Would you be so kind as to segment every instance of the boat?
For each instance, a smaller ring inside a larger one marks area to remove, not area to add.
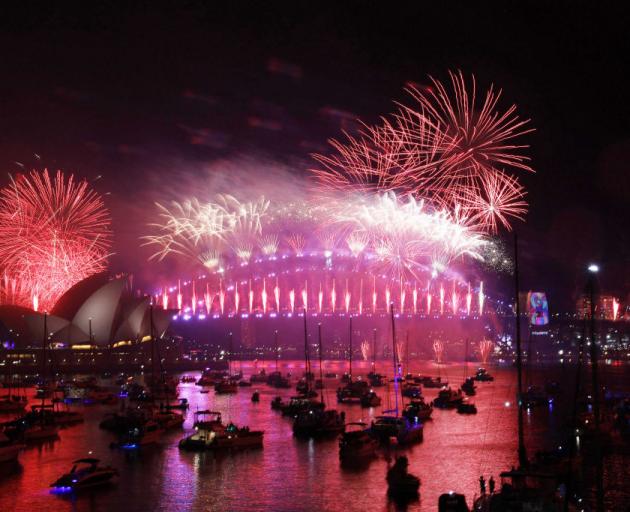
[[[186,398],[180,398],[176,404],[166,404],[163,409],[170,410],[181,410],[186,411],[189,407],[188,399]]]
[[[361,396],[360,401],[362,407],[376,407],[382,404],[382,400],[378,395],[373,390],[369,390]]]
[[[547,405],[549,401],[548,397],[546,393],[543,389],[538,386],[530,385],[525,392],[522,393],[521,398],[523,405],[526,409],[534,407],[543,405]]]
[[[345,430],[345,413],[339,413],[335,410],[327,410],[323,408],[317,408],[301,411],[296,416],[293,425],[293,434],[299,437],[313,437],[338,434]]]
[[[369,383],[371,387],[381,387],[385,385],[383,375],[377,373],[371,372],[367,375],[367,376]]]
[[[268,377],[264,368],[259,373],[251,375],[250,378],[249,382],[252,383],[263,383],[267,382]]]
[[[290,388],[290,383],[287,378],[282,376],[281,372],[275,371],[268,375],[267,380],[267,384],[273,387],[278,388],[282,388],[286,389]]]
[[[183,383],[196,383],[197,381],[197,380],[194,376],[190,375],[184,375],[180,378],[180,382]]]
[[[442,381],[441,377],[434,378],[425,376],[421,378],[422,385],[426,388],[441,388],[448,385],[448,381]]]
[[[0,414],[11,413],[18,413],[23,412],[26,406],[26,402],[17,396],[7,396],[0,399]]]
[[[418,497],[420,485],[420,479],[414,475],[408,473],[408,460],[406,456],[398,456],[393,466],[388,470],[386,478],[388,485],[388,495],[393,498],[398,499],[413,499]]]
[[[252,386],[252,382],[244,380],[240,380],[239,382],[238,380],[238,386],[241,387],[250,387]]]
[[[228,376],[227,372],[223,370],[217,370],[206,369],[202,373],[199,379],[197,380],[196,385],[201,386],[213,386],[217,383],[220,382]]]
[[[484,382],[490,382],[494,380],[494,377],[488,373],[486,369],[482,367],[481,367],[479,368],[478,368],[474,377],[474,380]]]
[[[467,396],[472,396],[476,394],[476,388],[474,383],[474,379],[472,377],[468,377],[463,383],[460,388]]]
[[[470,512],[466,502],[465,496],[461,494],[450,491],[450,492],[441,494],[438,500],[438,512]]]
[[[422,391],[420,387],[415,385],[407,383],[403,385],[402,394],[404,397],[411,398],[422,398]]]
[[[252,394],[251,401],[254,403],[258,403],[260,400],[260,393],[257,391],[256,391]]]
[[[179,449],[190,451],[221,450],[255,448],[261,448],[263,444],[264,431],[252,431],[247,427],[240,428],[231,423],[222,431],[197,427],[195,433],[181,440],[179,444]]]
[[[405,408],[402,414],[410,421],[414,422],[423,421],[429,420],[433,411],[433,406],[429,404],[425,403],[423,399],[419,399],[417,400],[412,400]]]
[[[346,404],[361,404],[361,399],[365,394],[369,392],[369,385],[367,381],[360,380],[356,380],[347,383],[344,387],[338,388],[336,393],[338,402]]]
[[[274,410],[282,410],[283,406],[287,405],[283,402],[282,397],[278,396],[276,396],[271,402],[271,409]]]
[[[437,396],[433,402],[434,407],[437,407],[443,409],[449,409],[456,408],[463,400],[463,395],[461,390],[455,391],[449,387],[440,390]]]
[[[419,422],[413,422],[404,416],[382,415],[377,417],[371,422],[370,434],[378,440],[382,442],[389,443],[393,438],[399,444],[403,445],[422,441],[423,437],[423,425]]]
[[[18,455],[21,449],[24,448],[24,445],[20,443],[11,441],[4,433],[0,432],[0,463],[14,462],[18,460]]]
[[[467,402],[462,402],[457,405],[457,412],[460,414],[477,414],[477,409],[475,405],[471,403]]]
[[[335,379],[338,378],[338,374],[334,372],[327,372],[324,374],[325,378],[331,378]]]
[[[238,387],[235,381],[228,379],[223,379],[223,380],[215,384],[214,389],[216,394],[232,394],[237,393]]]
[[[119,442],[117,446],[124,449],[133,449],[148,445],[157,444],[160,440],[163,429],[157,421],[152,419],[147,421],[142,425],[131,427],[119,437]]]
[[[184,419],[183,415],[179,414],[169,411],[163,410],[154,413],[152,419],[156,421],[163,430],[167,430],[180,427],[184,424]]]
[[[194,418],[193,427],[196,428],[208,430],[222,430],[225,428],[222,422],[222,417],[220,412],[216,411],[204,410],[194,412]]]
[[[356,462],[361,462],[376,456],[376,452],[378,447],[378,442],[370,434],[369,429],[366,428],[366,423],[360,422],[354,422],[346,425],[346,431],[340,436],[339,443],[339,456],[342,463],[350,464]]]
[[[69,492],[76,491],[81,489],[110,483],[112,479],[118,475],[118,471],[110,466],[99,466],[99,459],[91,458],[85,458],[74,461],[72,469],[54,482],[50,486],[53,490],[59,492]]]

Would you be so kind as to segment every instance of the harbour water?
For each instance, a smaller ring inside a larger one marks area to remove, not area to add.
[[[364,467],[348,470],[340,466],[337,439],[301,440],[293,437],[291,420],[270,409],[270,402],[277,394],[287,398],[295,393],[294,389],[277,390],[261,384],[239,389],[236,395],[201,394],[195,383],[181,383],[179,389],[181,398],[187,398],[190,404],[183,430],[174,430],[164,435],[159,446],[135,451],[110,450],[111,434],[97,427],[104,414],[121,406],[70,406],[84,412],[85,423],[61,430],[59,441],[26,448],[21,454],[19,467],[0,467],[0,511],[7,511],[281,511],[396,511],[398,506],[387,500],[385,477],[389,460],[397,451],[384,452]],[[479,407],[476,415],[459,415],[453,410],[434,410],[433,419],[425,423],[423,443],[398,451],[409,456],[410,472],[421,477],[420,500],[409,504],[407,510],[436,511],[439,494],[452,490],[464,494],[469,504],[479,492],[479,476],[498,478],[499,473],[517,464],[516,447],[515,370],[510,367],[489,367],[495,382],[478,383],[477,395],[470,399]],[[192,427],[193,411],[208,409],[222,412],[224,420],[265,431],[263,449],[231,454],[189,453],[178,450],[178,442]],[[57,496],[49,493],[49,484],[69,469],[76,458],[95,456],[121,472],[117,483],[73,496]],[[525,415],[526,443],[530,451],[552,448],[563,441],[556,436],[558,428],[566,419],[570,401],[561,399],[552,404],[534,409]],[[376,389],[383,398],[383,407],[364,409],[357,405],[337,405],[334,391],[339,385],[339,379],[325,379],[327,404],[345,412],[347,422],[361,420],[366,422],[394,404],[393,385]],[[619,455],[608,465],[606,474],[607,496],[613,510],[624,510],[629,503],[623,470],[630,460],[627,455]],[[456,388],[462,383],[465,369],[462,363],[437,366],[430,361],[412,363],[411,372],[443,377]],[[544,368],[532,374],[531,379],[552,379],[560,381],[567,396],[572,393],[573,371],[558,366]],[[608,381],[627,389],[627,367],[606,368]],[[282,361],[280,367],[283,373],[292,372],[294,379],[304,371],[303,362]],[[272,372],[275,363],[242,364],[245,377],[264,368]],[[329,361],[324,363],[324,371],[340,374],[347,370],[347,362]],[[369,363],[361,362],[354,365],[354,374],[365,375],[369,370]],[[424,398],[431,401],[437,393],[437,389],[423,389]],[[261,391],[260,403],[250,402],[253,390]],[[377,371],[391,374],[385,362],[378,362]]]

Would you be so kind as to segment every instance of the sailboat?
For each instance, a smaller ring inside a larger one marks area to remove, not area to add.
[[[398,399],[398,387],[400,383],[398,378],[400,369],[397,356],[394,311],[394,307],[392,303],[390,306],[392,333],[393,359],[395,399],[395,410],[383,411],[383,415],[376,417],[372,422],[370,430],[373,435],[382,442],[390,443],[393,438],[399,444],[409,444],[423,440],[423,424],[419,421],[411,420],[405,416],[399,414]],[[403,405],[403,397],[401,393],[401,405]]]
[[[345,430],[345,413],[339,413],[333,409],[325,409],[324,389],[322,387],[321,396],[321,401],[322,407],[318,408],[311,408],[300,411],[295,418],[293,426],[293,431],[296,436],[312,437],[339,434]],[[323,380],[322,346],[321,323],[318,326],[318,343],[320,379]],[[307,366],[307,371],[310,371],[310,361]]]
[[[229,336],[228,368],[228,376],[222,379],[214,385],[214,389],[216,394],[233,394],[237,392],[238,388],[237,381],[232,374],[232,367],[233,345],[233,335],[230,331]]]

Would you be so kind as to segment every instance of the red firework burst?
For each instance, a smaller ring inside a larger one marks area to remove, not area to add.
[[[11,184],[0,191],[0,271],[3,277],[0,289],[2,302],[27,306],[38,304],[40,309],[49,310],[63,293],[79,281],[105,268],[111,242],[110,219],[101,197],[89,187],[85,180],[78,181],[71,175],[67,178],[58,170],[53,179],[45,169],[43,172],[32,171],[29,175],[20,174]]]

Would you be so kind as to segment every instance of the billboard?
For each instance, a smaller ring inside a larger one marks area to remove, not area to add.
[[[528,305],[528,312],[530,324],[534,326],[541,326],[548,325],[549,321],[549,314],[548,303],[546,295],[544,292],[529,292],[527,301]]]

